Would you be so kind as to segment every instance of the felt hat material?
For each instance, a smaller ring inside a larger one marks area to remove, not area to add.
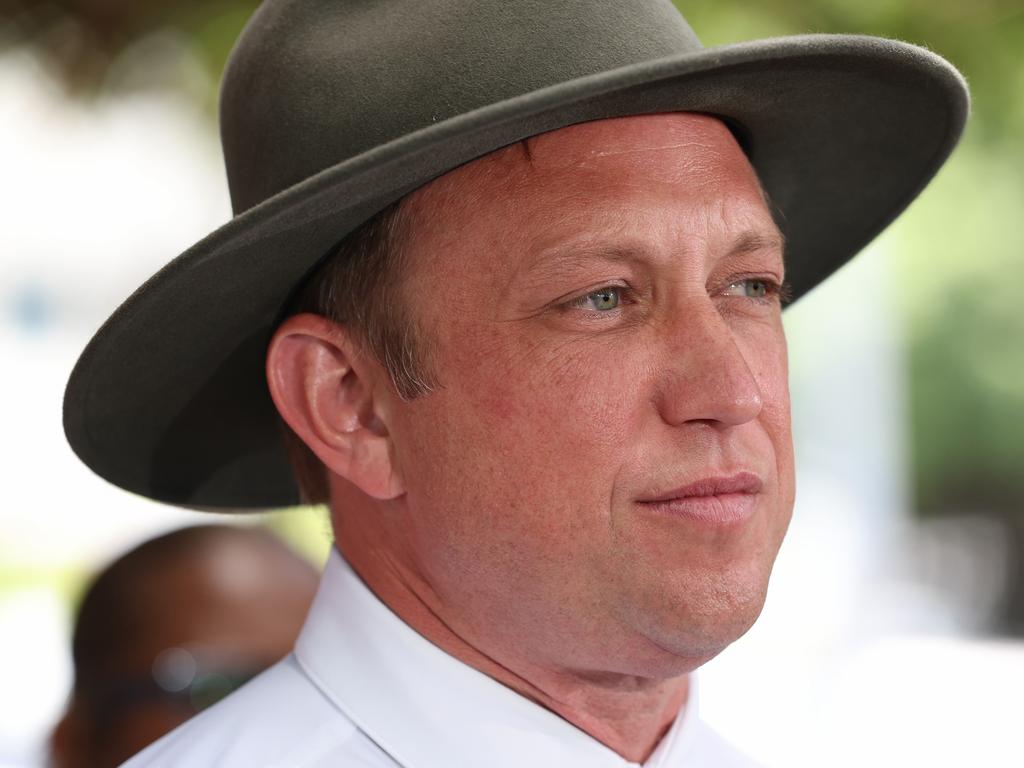
[[[72,373],[65,395],[64,428],[74,450],[97,474],[130,491],[184,506],[227,510],[262,509],[299,503],[263,372],[265,351],[276,319],[293,289],[340,240],[372,215],[419,186],[458,166],[523,138],[588,120],[669,111],[703,112],[719,117],[732,128],[768,193],[787,241],[787,276],[799,297],[852,257],[912,201],[947,158],[962,132],[969,104],[965,81],[948,62],[924,49],[896,41],[857,36],[814,35],[769,39],[705,49],[672,3],[662,0],[265,0],[249,22],[229,60],[221,91],[222,139],[235,218],[159,270],[118,309],[91,340]]]

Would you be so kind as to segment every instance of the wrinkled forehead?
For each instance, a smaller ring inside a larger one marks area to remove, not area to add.
[[[690,171],[706,170],[708,161],[731,158],[738,146],[725,124],[714,117],[692,113],[672,113],[611,119],[580,124],[534,137],[525,142],[529,150],[532,167],[551,171],[588,169],[596,166],[599,162],[628,165],[633,161],[646,162],[656,173],[659,168],[667,174],[675,172],[681,162]],[[675,175],[668,175],[669,180],[675,180]]]
[[[608,119],[578,124],[532,137],[494,152],[451,171],[409,195],[406,201],[411,209],[435,215],[446,209],[487,196],[527,191],[542,185],[552,186],[560,183],[586,184],[588,178],[615,177],[617,171],[624,177],[642,178],[646,184],[734,184],[740,179],[762,189],[755,172],[728,127],[716,117],[694,113],[662,113],[658,114]]]

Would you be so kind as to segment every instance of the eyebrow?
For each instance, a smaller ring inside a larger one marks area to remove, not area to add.
[[[570,240],[544,250],[525,270],[526,274],[556,270],[568,270],[593,261],[632,262],[644,262],[649,261],[641,255],[644,250],[642,246],[627,245],[583,244],[574,243]],[[727,259],[758,252],[776,250],[784,257],[785,251],[785,236],[778,230],[771,233],[755,230],[746,230],[736,238],[721,259]]]
[[[729,250],[726,255],[731,256],[746,254],[764,250],[778,250],[781,254],[785,254],[785,237],[779,230],[769,235],[759,232],[748,230],[740,235]]]

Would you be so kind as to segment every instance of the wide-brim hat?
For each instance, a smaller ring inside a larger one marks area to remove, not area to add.
[[[857,36],[812,35],[761,40],[705,49],[669,0],[266,0],[248,23],[229,60],[221,92],[221,130],[235,218],[162,268],[114,312],[89,343],[70,377],[64,400],[64,428],[75,453],[100,476],[129,491],[183,506],[231,510],[283,507],[300,501],[264,376],[264,352],[284,304],[304,277],[352,230],[403,195],[460,165],[529,136],[601,118],[679,111],[713,114],[730,126],[766,189],[787,242],[787,275],[798,298],[856,254],[914,199],[946,159],[962,132],[968,109],[967,86],[952,65],[925,49],[890,40]]]

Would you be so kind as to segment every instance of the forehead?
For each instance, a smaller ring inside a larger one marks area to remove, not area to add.
[[[616,231],[651,232],[654,218],[662,229],[669,218],[682,238],[686,229],[702,229],[709,217],[722,220],[726,229],[751,232],[767,239],[779,238],[754,170],[724,123],[712,117],[693,113],[665,113],[583,123],[533,137],[453,170],[410,195],[404,203],[414,225],[416,244],[432,250],[430,264],[444,268],[433,251],[437,247],[447,254],[476,250],[476,267],[487,270],[487,254],[503,253],[502,267],[520,269],[535,251],[575,230],[599,237]]]
[[[731,134],[721,121],[705,115],[677,113],[611,119],[582,124],[534,137],[526,141],[524,153],[529,155],[526,166],[535,176],[543,173],[588,175],[602,171],[633,171],[643,168],[643,178],[651,184],[701,180],[712,182],[724,167],[745,174],[749,167]]]
[[[408,201],[415,206],[451,204],[459,197],[503,187],[505,192],[519,192],[532,185],[538,186],[549,180],[587,177],[610,172],[643,170],[643,178],[648,184],[689,182],[704,185],[729,181],[757,182],[755,173],[728,128],[718,119],[697,113],[665,113],[602,120],[579,124],[529,138],[453,170],[410,195]]]

